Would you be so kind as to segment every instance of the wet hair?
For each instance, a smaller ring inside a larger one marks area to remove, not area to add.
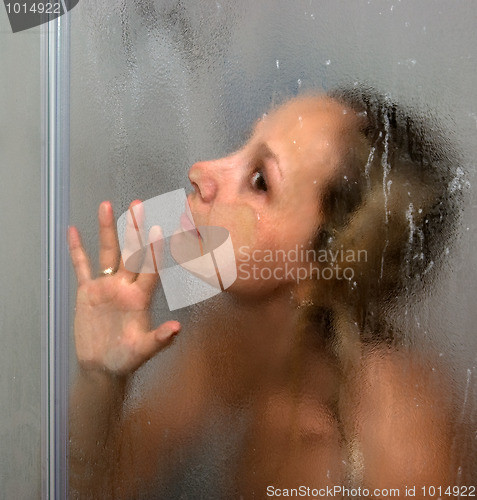
[[[355,87],[331,91],[328,96],[343,106],[343,113],[352,112],[359,118],[357,134],[344,149],[338,174],[333,177],[325,188],[321,200],[321,210],[325,222],[318,228],[314,242],[315,250],[331,250],[337,257],[336,265],[353,269],[353,279],[317,283],[315,303],[319,303],[322,312],[324,295],[328,313],[335,317],[334,324],[342,322],[344,316],[357,327],[360,339],[365,342],[381,342],[385,340],[397,340],[397,333],[387,320],[390,310],[419,292],[436,277],[436,272],[442,262],[455,228],[460,198],[454,184],[462,161],[449,138],[430,111],[421,112],[398,105],[390,96],[380,94],[371,88]],[[322,313],[316,309],[310,316],[315,322]],[[364,258],[356,259],[357,254]]]
[[[333,408],[344,448],[347,454],[346,484],[352,486],[362,485],[364,463],[355,410],[361,381],[360,375],[367,350],[408,347],[412,345],[405,327],[398,319],[403,306],[416,302],[436,279],[456,230],[462,198],[463,159],[457,152],[450,135],[446,133],[432,113],[427,110],[420,111],[400,105],[388,95],[383,95],[368,87],[355,87],[332,91],[327,96],[342,105],[343,113],[355,114],[349,123],[356,124],[355,134],[349,132],[341,143],[342,148],[341,163],[322,191],[320,203],[321,222],[314,239],[314,249],[332,251],[337,265],[353,269],[353,279],[318,280],[312,288],[311,299],[305,311],[305,327],[334,360],[339,374],[340,382]],[[348,250],[356,257],[358,251],[366,251],[366,259],[347,261]]]

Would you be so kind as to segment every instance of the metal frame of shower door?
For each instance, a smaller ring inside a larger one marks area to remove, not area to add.
[[[67,244],[67,234],[69,214],[69,92],[70,12],[41,26],[41,74],[42,196],[42,243],[41,247],[42,269],[42,315],[41,319],[42,351],[42,474],[41,499],[67,499],[67,456],[68,430],[67,426],[68,388],[69,282],[69,266]]]

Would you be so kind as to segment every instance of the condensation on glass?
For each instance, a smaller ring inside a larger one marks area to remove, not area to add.
[[[198,161],[227,157],[249,140],[268,133],[267,151],[260,150],[260,162],[274,161],[273,149],[297,140],[305,149],[303,130],[309,130],[314,103],[277,113],[269,112],[291,98],[316,91],[346,95],[346,89],[369,89],[371,96],[364,119],[375,111],[381,122],[376,129],[380,150],[368,149],[361,173],[333,170],[343,176],[326,205],[337,226],[323,226],[319,249],[338,241],[336,250],[361,249],[356,241],[375,238],[379,254],[367,255],[376,265],[376,282],[364,291],[350,283],[349,299],[357,309],[344,308],[345,299],[326,287],[316,294],[290,295],[287,307],[274,311],[272,292],[266,301],[263,273],[255,295],[248,288],[222,293],[194,306],[171,312],[160,285],[151,301],[152,325],[179,319],[183,328],[170,345],[125,378],[113,381],[94,372],[96,388],[109,384],[117,417],[97,462],[82,468],[89,425],[105,425],[91,398],[75,392],[78,375],[73,341],[69,361],[73,397],[70,425],[84,433],[74,434],[70,477],[74,490],[103,491],[104,496],[155,498],[261,498],[277,489],[335,487],[360,488],[417,488],[416,495],[465,494],[464,487],[475,486],[477,405],[475,314],[475,209],[477,98],[474,54],[476,6],[471,2],[358,1],[345,3],[309,1],[81,1],[71,15],[71,111],[70,220],[80,231],[95,274],[105,270],[101,283],[111,282],[117,269],[98,263],[97,210],[102,200],[110,200],[116,217],[126,212],[132,200],[147,200],[183,188],[192,193],[187,170]],[[407,158],[397,173],[387,161],[394,141],[420,141],[420,122],[431,138],[429,157],[444,164],[441,177],[424,169],[418,175],[411,169],[415,158]],[[248,245],[249,257],[262,231],[270,237],[305,225],[307,217],[298,218],[295,226],[263,225],[269,212],[257,210],[250,219],[223,218]],[[352,243],[337,232],[341,195],[355,208],[362,202],[355,184],[365,190],[374,185],[376,195],[366,199],[371,211],[343,222],[355,229]],[[246,154],[213,164],[197,164],[190,176],[201,188],[209,168],[240,171]],[[302,199],[320,178],[306,178],[291,165],[282,165],[290,190],[303,181]],[[325,125],[312,130],[318,137],[331,129],[338,118],[327,108],[317,107]],[[341,134],[349,139],[340,151],[362,151],[345,116]],[[258,181],[256,164],[246,166],[251,172],[241,193]],[[415,115],[412,122],[394,108],[395,101]],[[423,244],[431,232],[434,256],[429,259]],[[302,324],[309,310],[316,336]],[[406,264],[396,271],[388,262],[395,257]],[[71,305],[76,292],[76,280],[71,274]],[[385,208],[373,220],[373,203]],[[341,333],[333,338],[320,338],[322,332]],[[278,126],[296,118],[292,128]],[[80,411],[83,400],[90,405],[86,413]],[[281,191],[283,199],[300,201]],[[340,491],[337,496],[358,496]]]

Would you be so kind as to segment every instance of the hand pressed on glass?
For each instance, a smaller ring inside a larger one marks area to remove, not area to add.
[[[107,276],[103,275],[93,279],[89,261],[76,228],[70,228],[69,237],[70,253],[78,281],[78,286],[75,321],[75,338],[77,355],[81,367],[89,369],[106,370],[116,375],[125,375],[131,373],[169,343],[172,338],[180,329],[180,324],[176,321],[169,321],[151,330],[149,307],[153,290],[157,284],[158,274],[149,273],[135,273],[126,269],[120,255],[112,208],[110,202],[103,202],[100,206],[98,217],[99,223],[100,251],[99,260],[101,269],[118,269],[112,274]],[[151,229],[149,237],[153,243],[156,256],[160,255],[162,242],[159,227]],[[139,232],[139,228],[134,222],[129,225],[128,236],[132,243]],[[146,259],[156,258],[150,251],[146,255]]]

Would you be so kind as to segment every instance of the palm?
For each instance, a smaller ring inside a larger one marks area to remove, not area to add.
[[[150,332],[150,314],[149,307],[153,291],[157,283],[157,275],[131,273],[120,264],[117,274],[92,279],[86,255],[74,230],[70,235],[70,246],[73,263],[79,282],[76,305],[75,324],[75,342],[79,364],[88,368],[106,370],[119,375],[131,373],[152,356],[167,343],[173,333],[179,329],[177,322],[167,322],[157,329]],[[100,261],[114,266],[119,254],[114,227],[110,218],[102,221],[100,212]]]

